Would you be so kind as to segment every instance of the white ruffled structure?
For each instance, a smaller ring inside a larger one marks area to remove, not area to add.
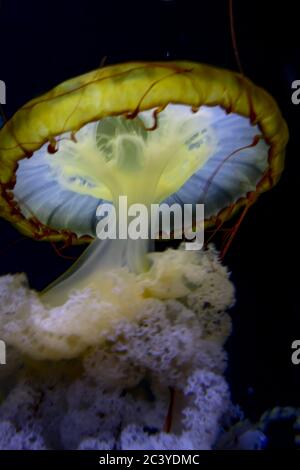
[[[214,249],[210,247],[207,251],[191,252],[180,249],[151,254],[152,268],[144,275],[135,275],[122,268],[106,273],[117,296],[121,296],[126,307],[123,314],[118,303],[111,302],[94,288],[72,293],[71,297],[62,307],[46,308],[37,293],[29,289],[24,275],[10,275],[0,278],[0,338],[7,343],[7,366],[0,366],[0,449],[211,449],[220,431],[220,421],[230,404],[229,390],[223,375],[226,364],[226,353],[222,347],[230,332],[230,320],[226,311],[234,302],[234,290],[226,269],[222,266]],[[170,401],[170,389],[175,391],[171,431],[165,433],[164,428]]]

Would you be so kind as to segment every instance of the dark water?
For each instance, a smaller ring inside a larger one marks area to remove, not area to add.
[[[240,404],[251,418],[257,420],[264,410],[277,406],[300,406],[300,368],[291,364],[291,342],[300,338],[299,234],[298,227],[299,207],[300,105],[296,106],[291,103],[291,82],[300,78],[300,43],[298,39],[298,17],[293,2],[266,2],[245,0],[234,4],[237,41],[245,74],[255,82],[268,90],[275,97],[288,123],[291,136],[287,152],[286,170],[278,186],[263,196],[250,210],[237,235],[225,260],[232,272],[232,278],[237,290],[237,303],[232,312],[234,331],[228,343],[230,359],[227,374],[231,384],[233,399]],[[231,43],[227,1],[198,2],[184,1],[165,2],[156,0],[118,2],[114,1],[2,0],[0,8],[0,77],[7,84],[7,104],[4,108],[7,116],[11,116],[23,103],[64,80],[98,67],[105,55],[107,64],[131,60],[188,59],[236,70],[236,64]],[[25,271],[33,287],[41,289],[72,263],[57,256],[50,245],[22,238],[9,224],[0,220],[0,274]],[[77,256],[82,249],[77,247],[68,250],[68,255]]]

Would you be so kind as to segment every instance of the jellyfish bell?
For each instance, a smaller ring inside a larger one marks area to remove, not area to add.
[[[205,204],[206,223],[212,225],[229,218],[241,207],[253,202],[259,194],[271,188],[278,180],[283,168],[285,147],[288,139],[287,127],[275,102],[265,91],[237,73],[189,62],[131,63],[105,67],[63,83],[44,95],[24,105],[0,131],[0,178],[1,190],[0,209],[2,216],[12,222],[22,233],[40,240],[80,243],[94,241],[69,271],[43,293],[42,298],[50,304],[63,302],[74,287],[80,288],[88,284],[103,286],[103,269],[126,265],[131,271],[141,271],[147,267],[145,255],[149,249],[149,240],[115,240],[101,241],[96,239],[97,207],[104,202],[117,206],[119,195],[127,195],[128,204],[141,203],[148,207],[154,203]]]

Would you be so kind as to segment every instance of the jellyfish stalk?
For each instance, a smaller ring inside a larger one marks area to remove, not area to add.
[[[126,267],[137,274],[144,271],[150,266],[146,256],[153,246],[151,238],[151,205],[160,203],[176,192],[204,164],[216,145],[213,132],[208,130],[208,116],[204,113],[194,113],[190,110],[174,106],[161,113],[159,128],[151,130],[147,127],[151,122],[153,111],[147,112],[133,119],[122,117],[112,117],[86,126],[78,132],[75,139],[61,139],[56,153],[43,156],[55,178],[63,188],[81,194],[89,194],[97,197],[101,201],[106,201],[106,207],[111,207],[112,214],[117,214],[116,219],[109,214],[101,221],[102,227],[111,222],[117,227],[130,225],[133,217],[123,212],[119,206],[120,198],[126,197],[128,207],[134,208],[135,204],[143,205],[149,217],[147,221],[148,233],[145,238],[131,239],[128,233],[122,238],[117,234],[116,238],[96,239],[73,266],[42,293],[42,300],[49,305],[57,305],[66,301],[72,291],[86,287],[100,285],[106,270]]]

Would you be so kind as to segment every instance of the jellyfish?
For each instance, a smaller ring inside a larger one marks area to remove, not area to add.
[[[81,289],[88,284],[105,290],[105,270],[125,266],[132,272],[142,272],[149,268],[147,254],[152,247],[149,238],[99,240],[96,235],[97,209],[103,202],[112,208],[118,208],[120,196],[127,196],[129,206],[139,203],[149,207],[153,204],[205,204],[205,226],[218,226],[243,209],[242,215],[260,194],[276,184],[283,169],[285,148],[288,138],[287,126],[275,102],[268,93],[240,74],[197,63],[183,62],[128,63],[107,66],[65,82],[21,107],[0,131],[0,213],[24,234],[37,240],[75,244],[91,243],[71,268],[41,293],[41,299],[48,305],[61,305],[73,289]]]
[[[190,62],[137,62],[104,67],[63,83],[44,95],[25,104],[0,130],[0,215],[9,221],[23,234],[43,242],[89,245],[70,269],[39,294],[27,288],[23,275],[2,278],[4,313],[1,317],[1,334],[8,345],[31,360],[52,361],[80,359],[72,373],[81,379],[82,370],[90,383],[102,376],[105,389],[113,387],[121,397],[125,390],[133,389],[134,403],[139,393],[152,389],[153,376],[160,386],[154,399],[158,402],[164,401],[163,389],[171,390],[170,403],[164,428],[168,433],[171,429],[173,410],[180,405],[175,394],[174,385],[189,397],[188,406],[191,411],[190,397],[194,395],[199,408],[197,422],[209,422],[212,443],[219,428],[220,417],[228,407],[229,393],[223,375],[226,360],[222,347],[230,332],[230,320],[225,311],[234,303],[234,289],[226,269],[219,261],[212,246],[196,259],[193,250],[167,252],[156,256],[150,236],[99,239],[97,230],[114,214],[126,220],[133,216],[119,211],[123,196],[131,208],[140,203],[150,212],[153,205],[172,207],[176,204],[193,207],[205,204],[205,226],[218,229],[233,216],[239,217],[231,239],[247,211],[260,194],[276,184],[283,169],[288,132],[286,124],[275,102],[267,93],[240,74]],[[179,231],[197,233],[197,219],[187,227],[179,225]],[[90,397],[87,384],[83,380],[80,395]],[[257,433],[243,436],[243,442],[256,441]],[[43,363],[33,366],[42,378]],[[147,230],[154,228],[151,219]],[[106,215],[98,211],[105,206]],[[112,410],[118,414],[114,400]]]

